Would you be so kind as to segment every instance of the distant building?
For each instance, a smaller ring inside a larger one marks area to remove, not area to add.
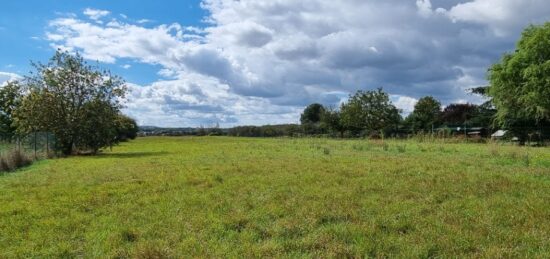
[[[493,139],[500,139],[504,138],[508,131],[504,130],[498,130],[492,134],[491,137]]]

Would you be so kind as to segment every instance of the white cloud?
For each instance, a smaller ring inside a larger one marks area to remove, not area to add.
[[[137,21],[137,23],[142,24],[152,22],[151,20],[147,19],[141,19]]]
[[[110,13],[109,11],[96,9],[90,8],[86,8],[83,13],[83,14],[87,16],[91,19],[95,21],[99,21],[102,17],[109,15]]]
[[[7,83],[11,81],[17,80],[21,80],[22,78],[20,75],[13,73],[8,72],[4,72],[0,71],[0,86],[3,86]]]
[[[457,4],[448,11],[448,15],[456,22],[461,21],[479,23],[489,26],[497,35],[505,36],[512,33],[516,30],[524,27],[530,23],[538,23],[547,21],[550,17],[550,3],[546,0],[476,0],[469,2]]]
[[[418,9],[418,13],[422,16],[424,17],[428,17],[432,14],[433,10],[432,9],[432,5],[430,0],[417,0],[416,3]]]
[[[299,112],[307,103],[320,102],[329,105],[338,105],[348,94],[360,89],[371,89],[382,87],[389,92],[398,107],[409,113],[418,97],[433,95],[445,104],[458,100],[480,101],[464,91],[469,87],[485,84],[485,73],[488,66],[513,47],[523,27],[532,22],[544,21],[550,18],[550,10],[545,0],[476,0],[467,2],[456,0],[437,1],[423,0],[412,1],[408,0],[367,1],[351,0],[334,1],[312,0],[299,1],[291,0],[203,0],[202,5],[209,13],[206,28],[197,28],[174,23],[152,27],[130,22],[113,19],[106,24],[91,22],[75,17],[61,18],[51,21],[47,36],[53,47],[80,51],[86,58],[111,63],[126,59],[147,64],[159,65],[159,81],[149,86],[135,87],[128,110],[147,124],[195,125],[215,120],[227,124],[258,124],[297,121]],[[109,14],[103,11],[97,19]]]
[[[196,126],[203,125],[207,126],[219,123],[225,126],[244,125],[260,125],[268,121],[272,123],[283,123],[291,121],[296,121],[301,109],[290,107],[271,105],[267,99],[255,97],[245,97],[232,93],[228,85],[220,84],[218,80],[196,74],[189,74],[173,80],[162,80],[147,86],[140,86],[130,83],[130,93],[126,107],[126,112],[138,119],[140,124],[145,125],[170,126],[179,125],[192,125]]]
[[[393,96],[390,96],[392,101],[397,108],[402,110],[404,114],[409,114],[413,112],[414,111],[414,107],[418,101],[417,99],[406,96],[395,95],[391,95]]]

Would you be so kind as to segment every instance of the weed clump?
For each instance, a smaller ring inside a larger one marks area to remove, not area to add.
[[[30,165],[33,161],[31,158],[24,153],[19,150],[14,149],[0,156],[0,172],[4,172],[13,171],[19,168],[24,167]]]
[[[397,149],[399,153],[405,153],[406,151],[406,145],[397,145]]]

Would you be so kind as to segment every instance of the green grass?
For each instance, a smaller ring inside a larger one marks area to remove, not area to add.
[[[493,144],[453,144],[404,141],[329,140],[321,139],[259,139],[216,137],[192,138],[155,138],[137,139],[96,157],[76,157],[41,161],[23,170],[0,176],[0,257],[132,257],[145,258],[186,256],[209,257],[464,257],[550,257],[550,150],[546,148],[523,148]]]

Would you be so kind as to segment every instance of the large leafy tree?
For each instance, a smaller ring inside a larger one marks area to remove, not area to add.
[[[113,75],[108,71],[101,70],[96,67],[88,65],[79,54],[73,55],[67,52],[57,51],[47,64],[35,64],[36,72],[29,77],[27,81],[28,93],[23,99],[21,104],[16,111],[16,123],[20,132],[25,133],[36,131],[48,131],[55,135],[58,147],[62,153],[68,155],[76,151],[75,149],[96,152],[101,148],[111,145],[116,141],[116,120],[121,106],[121,102],[125,96],[126,86],[121,78]]]
[[[478,106],[473,104],[458,104],[454,103],[456,104],[451,104],[445,107],[441,115],[441,120],[445,125],[450,126],[456,126],[469,125],[471,119],[477,116],[478,112]]]
[[[322,104],[314,103],[306,107],[301,115],[300,120],[303,129],[306,134],[316,134],[321,133],[322,130],[320,126],[321,117],[325,110]]]
[[[18,81],[13,81],[6,84],[6,85],[0,88],[0,137],[6,139],[10,139],[14,136],[16,132],[16,128],[13,123],[14,115],[16,108],[20,105],[22,96],[22,88]]]
[[[347,129],[355,132],[366,131],[370,133],[393,129],[397,128],[401,118],[399,110],[393,105],[389,98],[389,95],[380,88],[376,90],[370,91],[359,91],[348,99],[349,100],[341,106],[341,121],[343,126]]]
[[[429,131],[434,128],[438,126],[440,122],[441,112],[441,103],[432,96],[427,96],[422,98],[418,101],[414,107],[414,111],[409,115],[408,120],[413,131],[421,130],[425,131]]]
[[[302,114],[301,113],[300,122],[303,124],[312,123],[316,123],[320,122],[322,113],[323,113],[325,109],[322,104],[315,103],[307,106],[304,110]]]
[[[497,110],[496,117],[496,122],[503,127],[510,129],[521,139],[525,139],[528,134],[539,130],[550,121],[550,22],[540,26],[529,26],[523,33],[514,52],[505,54],[500,61],[490,68],[488,76],[490,83],[488,94],[492,99],[493,103]]]

